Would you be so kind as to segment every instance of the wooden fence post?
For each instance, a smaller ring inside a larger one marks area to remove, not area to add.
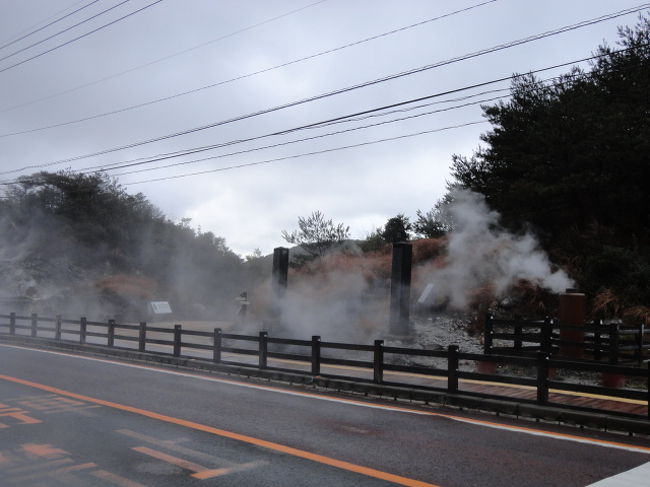
[[[383,348],[384,340],[374,340],[373,365],[373,379],[374,383],[379,384],[383,383],[383,354],[384,356]]]
[[[458,372],[459,362],[458,355],[459,347],[456,345],[449,345],[448,348],[448,384],[447,388],[449,393],[456,393],[458,390]]]
[[[493,320],[494,318],[492,314],[488,313],[486,315],[484,327],[484,354],[487,355],[492,353],[493,341],[493,332],[494,334],[493,325]]]
[[[9,328],[11,336],[16,334],[16,314],[15,312],[11,312],[10,315],[10,323]]]
[[[523,340],[522,336],[523,332],[521,324],[515,323],[514,332],[514,349],[515,353],[521,353],[523,345]]]
[[[320,360],[321,350],[320,346],[321,336],[312,336],[311,347],[311,374],[315,376],[320,375]]]
[[[182,326],[179,324],[174,325],[173,344],[173,357],[179,357],[181,353],[181,346]]]
[[[619,328],[617,323],[612,323],[608,326],[609,330],[609,364],[618,364],[619,335]]]
[[[108,320],[107,341],[107,346],[109,347],[114,347],[115,327],[116,322],[114,319],[110,319]]]
[[[259,334],[259,369],[267,369],[268,349],[268,332],[262,331]]]
[[[548,403],[549,385],[548,383],[549,379],[549,355],[543,352],[538,354],[537,359],[537,404],[544,404]]]
[[[62,326],[62,314],[61,316],[60,314],[56,316],[55,325],[55,340],[59,341],[61,340]]]
[[[36,313],[32,313],[31,316],[31,337],[35,337],[37,336],[38,316]]]
[[[647,413],[648,415],[648,419],[650,419],[650,360],[647,364],[647,369],[646,367],[647,372],[646,387],[647,395],[648,409]]]
[[[547,316],[544,320],[542,330],[542,337],[541,352],[543,352],[550,355],[552,352],[552,347],[553,325],[553,321]]]
[[[86,343],[87,323],[87,318],[85,317],[81,317],[80,320],[80,331],[79,340],[80,344],[84,344]]]
[[[596,327],[596,331],[594,333],[594,359],[599,362],[602,358],[602,336],[600,330],[602,326],[602,320],[593,320],[593,326]]]
[[[640,323],[638,329],[636,340],[637,349],[636,353],[637,357],[637,362],[640,367],[643,363],[643,356],[644,338],[645,328],[643,323]]]
[[[218,363],[222,362],[221,361],[222,336],[222,332],[221,328],[214,328],[213,333],[213,362]]]
[[[138,348],[139,352],[145,352],[146,348],[146,322],[140,322],[139,327],[139,344]]]

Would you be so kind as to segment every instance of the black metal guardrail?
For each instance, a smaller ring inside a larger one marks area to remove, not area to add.
[[[488,313],[485,320],[484,333],[484,354],[496,353],[522,355],[529,353],[542,352],[552,355],[557,354],[561,348],[579,350],[585,357],[595,361],[606,361],[613,365],[623,362],[635,362],[640,365],[650,358],[650,328],[646,328],[642,323],[634,325],[615,323],[603,324],[600,319],[581,326],[562,324],[548,317],[543,320],[533,320],[515,319],[511,320],[497,319]],[[584,336],[581,340],[567,339],[562,332],[578,332]],[[500,345],[495,345],[496,340]]]
[[[536,390],[536,404],[594,411],[594,408],[573,406],[553,401],[549,394],[550,388],[562,392],[580,392],[643,401],[648,405],[643,416],[607,410],[608,413],[650,419],[650,363],[645,367],[634,367],[590,362],[553,359],[548,352],[538,352],[531,356],[468,353],[459,351],[458,345],[451,345],[445,350],[433,350],[386,346],[383,340],[375,340],[372,345],[354,344],[322,341],[320,336],[312,336],[310,340],[303,340],[271,337],[263,330],[257,335],[225,334],[219,327],[210,332],[186,330],[179,323],[173,329],[151,326],[144,322],[134,325],[121,324],[112,319],[105,322],[91,321],[82,316],[79,320],[40,317],[36,314],[21,316],[12,313],[8,315],[0,315],[0,335],[47,338],[62,342],[86,344],[89,337],[101,339],[101,343],[91,345],[132,351],[147,352],[176,357],[209,360],[215,363],[347,379],[372,382],[378,384],[404,386],[441,391],[453,394],[460,392],[459,379],[470,379],[488,382],[493,385],[510,384],[529,386]],[[637,388],[613,388],[554,380],[554,370],[562,370],[616,375],[637,381]],[[444,387],[416,385],[408,383],[387,381],[384,377],[386,370],[447,378]],[[461,361],[532,369],[535,378],[489,372],[470,371],[461,369]],[[335,365],[361,368],[372,372],[372,380],[321,371],[323,365]],[[440,359],[445,366],[400,364],[398,359],[402,357]],[[269,365],[269,359],[287,360],[310,364],[307,370],[294,369]],[[532,401],[498,394],[498,388],[493,392],[476,392],[463,390],[462,394],[529,402]],[[366,361],[357,358],[325,356],[334,351],[365,353]],[[254,364],[224,358],[223,353],[258,357]],[[151,338],[150,333],[169,334],[169,339]],[[169,351],[151,350],[151,345],[167,346]],[[116,345],[116,341],[135,342],[133,347]],[[209,352],[207,357],[188,353],[196,350]],[[208,343],[197,343],[192,337],[206,338]],[[295,352],[294,348],[300,348],[302,353]],[[255,346],[246,348],[246,342]],[[133,332],[124,335],[124,330]],[[522,332],[521,339],[527,338]]]

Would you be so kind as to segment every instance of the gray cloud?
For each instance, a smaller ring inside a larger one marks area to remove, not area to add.
[[[637,4],[631,1],[588,0],[535,2],[502,1],[360,46],[179,99],[80,124],[0,139],[0,164],[4,170],[60,159],[169,133],[299,99],[565,25]],[[225,237],[230,246],[244,254],[259,246],[265,253],[280,243],[280,229],[294,226],[297,216],[319,209],[332,218],[351,224],[354,237],[360,237],[400,211],[410,215],[429,207],[443,194],[451,153],[468,153],[477,145],[486,125],[253,168],[128,187],[132,191],[142,191],[171,218],[192,217],[194,223]],[[290,16],[100,84],[24,108],[0,113],[0,133],[12,132],[92,115],[248,73],[406,25],[479,2],[330,0]],[[159,5],[97,34],[0,75],[0,108],[31,100],[119,72],[191,47],[310,3],[306,1],[249,1],[165,0]],[[616,39],[616,25],[634,22],[633,15],[566,34],[299,107],[191,135],[67,165],[76,168],[261,134],[351,112],[587,56],[605,39]],[[326,139],[178,168],[122,177],[122,183],[311,151],[480,119],[479,106]],[[72,0],[6,0],[0,7],[0,30],[6,38],[72,4]],[[145,0],[132,0],[131,10],[146,4]]]

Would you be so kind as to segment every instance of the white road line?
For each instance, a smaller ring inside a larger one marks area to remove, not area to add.
[[[633,469],[614,476],[610,477],[589,485],[588,487],[647,487],[650,483],[650,462],[649,462]]]
[[[469,418],[442,413],[425,411],[397,406],[380,405],[362,401],[329,396],[322,394],[294,391],[276,387],[251,384],[238,381],[156,368],[137,364],[133,364],[66,353],[4,344],[0,344],[3,347],[61,356],[83,360],[98,362],[116,366],[133,368],[158,373],[177,376],[218,383],[239,387],[311,399],[344,404],[354,406],[415,415],[438,417],[469,424],[518,433],[591,445],[622,450],[639,453],[650,454],[650,447],[646,447],[582,437],[570,434],[555,433],[534,428],[522,427]]]

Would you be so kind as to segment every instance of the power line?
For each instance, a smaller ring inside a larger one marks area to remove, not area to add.
[[[419,113],[411,115],[337,131],[299,139],[224,154],[148,168],[140,169],[116,174],[117,177],[127,175],[198,163],[230,156],[237,155],[304,142],[355,131],[435,114],[499,100],[510,97],[510,93],[443,108]],[[226,144],[220,144],[219,147],[210,146],[187,150],[182,153],[178,152],[172,155],[166,154],[161,157],[153,158],[143,161],[127,161],[122,164],[118,163],[82,168],[78,172],[85,173],[119,170],[183,156],[216,148],[222,147]],[[387,112],[369,115],[365,117],[352,118],[317,126],[323,127],[331,124],[363,120],[367,118],[387,115],[397,112],[422,108],[436,104],[452,102],[461,99],[450,99]],[[571,80],[554,83],[541,88],[535,87],[525,92],[537,91],[544,88],[561,86],[578,79],[590,76],[590,72],[577,75],[571,75]],[[463,97],[463,99],[511,90],[507,88],[505,89],[491,90]],[[276,134],[267,134],[253,138],[258,140]],[[545,83],[559,77],[542,80],[541,83]],[[284,134],[292,132],[294,130],[284,130]]]
[[[155,170],[159,170],[211,160],[263,150],[326,137],[405,120],[451,110],[477,104],[489,102],[509,97],[509,95],[502,95],[436,110],[416,114],[386,121],[365,125],[305,138],[259,147],[187,161],[183,161],[162,166],[137,170],[129,171],[115,175],[117,177]],[[531,92],[561,86],[575,81],[579,79],[591,76],[591,73],[576,73],[543,80],[539,83],[546,83],[553,80],[562,80],[551,84],[533,87],[524,91]],[[462,97],[455,100],[466,99],[488,93],[502,92],[505,89],[499,89],[475,94]],[[79,171],[82,174],[94,172],[93,170],[102,168],[102,166],[94,166],[96,167],[84,168]],[[142,164],[144,163],[136,163],[134,164],[126,164],[118,167],[114,167],[104,170],[109,170],[122,169]],[[454,101],[454,99],[441,101],[436,103],[441,103]],[[176,156],[161,157],[161,159],[171,158]],[[155,160],[145,161],[145,163],[155,162]],[[268,137],[268,134],[256,138]],[[419,108],[427,105],[422,105],[414,108]],[[287,129],[285,133],[290,132]]]
[[[213,169],[177,175],[138,181],[130,183],[122,183],[127,186],[146,183],[163,181],[213,173],[267,164],[276,162],[338,151],[372,145],[385,142],[398,140],[459,128],[485,123],[490,123],[486,120],[481,120],[461,124],[396,136],[379,139],[327,149],[315,151],[259,161],[244,163]]]
[[[105,24],[81,35],[62,43],[47,50],[31,57],[4,68],[0,69],[0,73],[6,72],[8,70],[26,63],[58,49],[88,36],[128,18],[149,8],[163,1],[164,0],[157,0],[141,8],[131,12],[119,18]]]
[[[316,127],[338,121],[351,118],[379,112],[390,109],[402,107],[407,105],[487,86],[515,79],[522,75],[511,75],[462,87],[423,96],[345,115],[301,126],[293,129],[276,132],[267,135],[237,140],[210,146],[194,151],[195,152],[217,148],[238,143],[246,142],[273,135],[281,135],[293,131]],[[28,165],[18,169],[1,171],[0,175],[9,174],[34,169],[39,169],[96,156],[118,151],[126,147],[120,147],[46,163]],[[638,47],[631,47],[609,53],[605,53],[533,70],[526,73],[531,75],[605,57],[619,53],[628,52]]]
[[[383,125],[425,116],[450,110],[492,101],[506,97],[507,95],[496,97],[476,102],[468,103],[460,107],[453,107],[446,109],[436,110],[408,116],[375,123],[327,133],[300,139],[259,147],[213,156],[193,160],[174,163],[163,166],[159,166],[124,172],[114,175],[117,177],[139,173],[171,168],[186,165],[247,153],[284,146],[306,141],[318,139]],[[121,169],[129,166],[123,166],[104,170],[103,172],[110,170]],[[90,173],[95,171],[87,171]]]
[[[16,105],[5,108],[0,111],[2,113],[20,108],[44,101],[77,91],[118,77],[187,53],[205,46],[211,44],[227,39],[241,33],[258,27],[280,19],[325,2],[329,0],[319,0],[304,6],[284,13],[262,21],[255,24],[244,27],[219,37],[192,47],[154,60],[102,78],[92,81],[43,97]]]
[[[498,0],[490,0],[469,7],[431,18],[376,35],[339,46],[334,48],[319,52],[270,67],[224,80],[181,92],[129,106],[69,121],[17,132],[5,134],[0,134],[0,137],[6,137],[24,134],[79,123],[117,114],[167,101],[238,81],[261,74],[265,73],[339,51],[378,39],[402,32],[406,30],[425,25],[432,22],[474,9],[487,4],[496,2]],[[12,109],[0,110],[1,113]]]
[[[33,25],[24,30],[16,35],[20,36],[0,46],[0,50],[16,43],[47,28],[48,27],[65,19],[84,9],[89,7],[94,4],[101,0],[94,0],[89,3],[67,14],[52,21],[41,27],[31,31],[23,35],[22,34],[30,29],[31,29],[42,22]],[[68,7],[57,12],[50,17],[43,21],[46,22],[51,18],[67,10],[72,7]],[[85,2],[83,0],[73,5],[73,7]]]
[[[639,6],[622,10],[552,30],[526,37],[513,41],[434,63],[389,75],[357,84],[277,106],[192,128],[100,151],[94,153],[62,160],[52,164],[61,163],[95,156],[148,144],[193,133],[270,113],[364,88],[426,71],[513,47],[574,30],[649,8],[650,2]],[[23,131],[0,135],[0,137],[7,137],[77,123],[84,120],[79,120]]]
[[[0,62],[17,55],[25,51],[43,43],[53,38],[63,34],[110,11],[130,1],[131,0],[123,0],[123,1],[87,18],[80,21],[68,27],[40,40],[35,42],[16,51],[12,53],[0,58]]]

